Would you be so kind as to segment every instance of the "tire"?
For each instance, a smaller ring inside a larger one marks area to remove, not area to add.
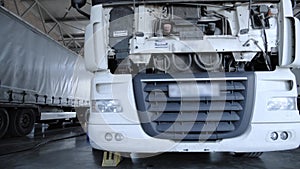
[[[5,110],[7,109],[1,108],[0,109],[0,138],[1,138],[7,133],[9,125],[9,116],[7,111]]]
[[[95,161],[101,161],[101,163],[103,159],[103,155],[104,151],[98,149],[92,148],[92,155]]]
[[[234,153],[234,156],[237,157],[241,157],[254,158],[258,158],[264,153],[262,152],[250,152],[248,153]]]
[[[103,150],[98,149],[94,148],[92,148],[92,152],[95,153],[103,153]]]
[[[10,124],[10,132],[12,136],[24,136],[30,133],[32,130],[34,126],[35,120],[35,112],[31,109],[20,109],[16,111],[11,113],[12,114]]]

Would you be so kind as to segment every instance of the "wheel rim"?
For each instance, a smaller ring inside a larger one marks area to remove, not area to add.
[[[31,123],[30,115],[27,113],[23,114],[20,118],[20,123],[19,123],[22,128],[26,128],[30,127]]]
[[[20,110],[17,112],[15,120],[16,120],[15,127],[15,131],[16,135],[21,136],[22,136],[26,135],[30,133],[34,126],[34,120],[35,122],[34,115],[34,111],[30,109],[23,109],[25,110]]]

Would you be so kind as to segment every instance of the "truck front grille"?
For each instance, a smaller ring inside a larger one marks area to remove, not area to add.
[[[148,135],[156,138],[176,140],[184,140],[188,141],[197,140],[215,140],[235,137],[242,134],[246,130],[249,125],[252,109],[252,104],[254,92],[254,78],[253,73],[224,73],[222,77],[209,75],[204,74],[184,75],[176,75],[176,77],[166,74],[139,74],[134,79],[134,87],[137,106],[142,127]],[[180,86],[187,83],[191,85],[202,86],[218,86],[218,95],[209,94],[212,91],[196,91],[189,96],[180,94],[180,97],[170,95],[171,86]]]

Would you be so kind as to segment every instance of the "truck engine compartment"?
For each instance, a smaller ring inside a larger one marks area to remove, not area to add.
[[[279,8],[278,4],[262,3],[247,3],[208,3],[204,4],[200,3],[170,3],[155,5],[148,4],[131,6],[125,5],[103,8],[107,22],[108,39],[108,67],[112,73],[121,74],[133,74],[140,72],[155,74],[157,73],[204,72],[227,72],[250,71],[273,71],[278,63],[278,32],[279,28],[278,24],[279,20],[278,12]]]

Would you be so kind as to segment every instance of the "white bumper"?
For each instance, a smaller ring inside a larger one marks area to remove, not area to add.
[[[109,126],[105,125],[89,125],[88,134],[89,134],[92,147],[115,152],[123,152],[146,153],[171,152],[264,152],[268,151],[294,149],[298,147],[300,142],[300,123],[277,123],[275,124],[252,124],[244,134],[238,137],[212,142],[178,142],[153,138],[146,135],[139,125],[113,125]],[[281,132],[286,130],[289,134],[289,138],[285,141],[279,138],[275,141],[271,140],[270,136],[273,131]],[[114,138],[110,141],[105,140],[105,133],[111,133],[115,136],[116,133],[121,133],[125,138],[121,141],[116,141]]]
[[[282,69],[278,68],[275,72],[255,72],[255,86],[253,108],[251,120],[246,132],[237,137],[208,142],[191,141],[189,142],[176,142],[172,140],[162,139],[158,139],[151,137],[145,133],[140,124],[133,94],[132,77],[128,75],[112,75],[108,73],[97,76],[93,83],[92,90],[92,98],[97,99],[108,98],[121,100],[124,111],[123,113],[99,113],[91,112],[88,127],[88,133],[92,147],[105,150],[119,152],[151,153],[166,152],[256,152],[275,151],[293,149],[298,147],[300,143],[300,118],[298,110],[288,110],[268,111],[267,108],[268,99],[276,97],[297,97],[296,85],[294,76],[289,69]],[[275,141],[271,139],[271,132],[278,132],[279,138]],[[285,131],[289,136],[287,140],[282,140],[279,134]],[[123,136],[121,141],[117,141],[116,137],[121,135]],[[107,141],[105,137],[108,132],[111,138]],[[111,93],[106,90],[100,90],[101,88],[106,89],[110,89]],[[106,87],[108,83],[110,87]]]

